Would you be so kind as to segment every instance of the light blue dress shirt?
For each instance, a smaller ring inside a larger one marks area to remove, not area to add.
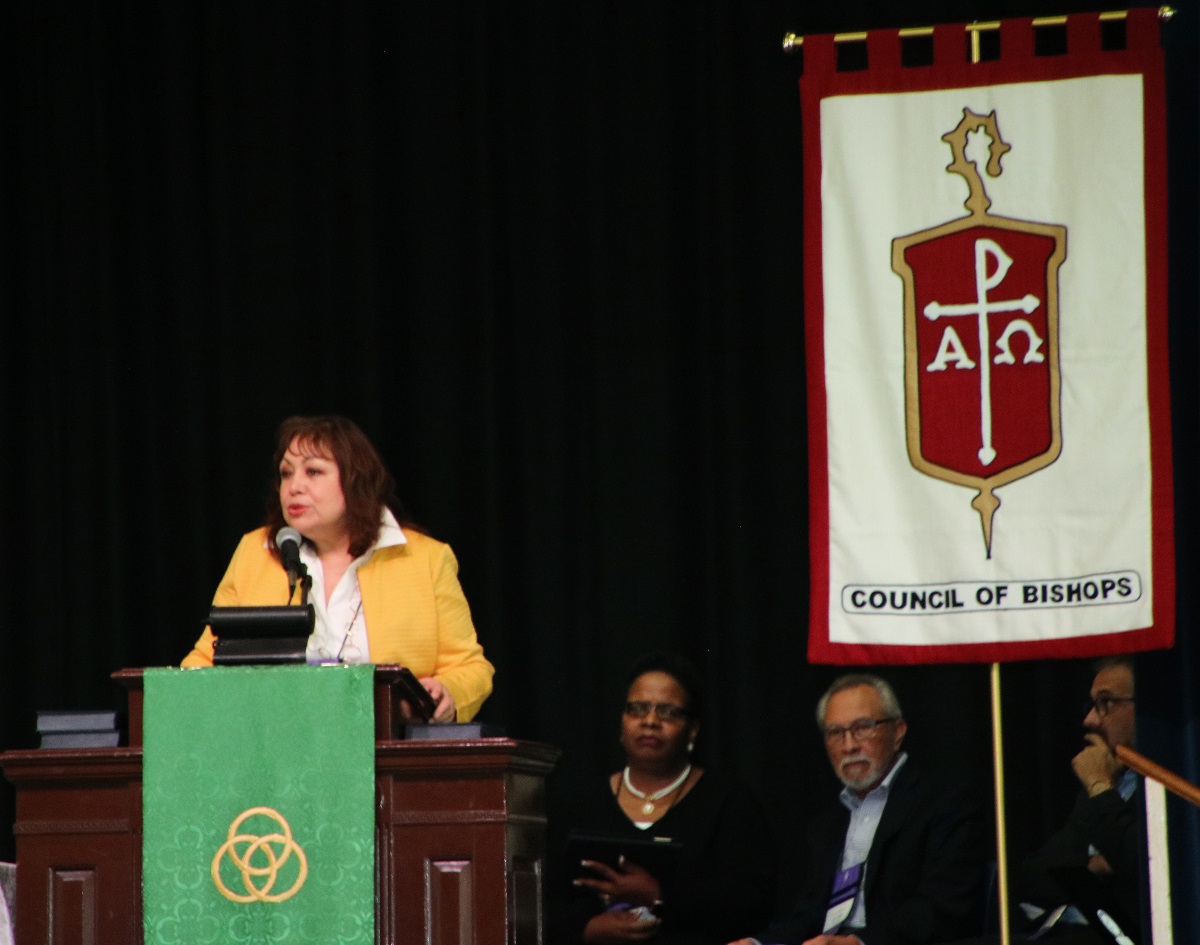
[[[851,914],[843,924],[843,930],[861,929],[867,925],[864,897],[864,891],[867,878],[865,862],[869,853],[890,792],[890,786],[898,772],[907,759],[907,753],[901,753],[891,769],[879,785],[863,798],[848,787],[843,789],[839,797],[840,801],[850,812],[850,819],[843,850],[841,868],[846,869],[858,863],[864,864],[860,885]]]

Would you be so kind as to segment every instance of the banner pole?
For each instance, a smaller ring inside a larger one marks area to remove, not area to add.
[[[1010,945],[1010,935],[1008,901],[1008,875],[1007,860],[1002,729],[1002,719],[1000,679],[1000,663],[994,662],[991,668],[992,733],[996,826],[998,897],[1001,945]]]
[[[975,21],[963,26],[971,35],[971,62],[976,63],[980,62],[980,50],[979,33],[984,32],[993,32],[1000,29],[1000,21]],[[802,48],[805,37],[789,31],[783,36],[782,49],[785,53],[793,53]],[[1067,23],[1068,17],[1064,15],[1050,15],[1032,18],[1032,27],[1061,26]],[[897,32],[901,38],[933,36],[933,26],[901,27]],[[865,42],[868,35],[867,31],[834,33],[834,43]],[[1128,9],[1101,12],[1097,15],[1100,23],[1127,19]],[[1176,9],[1168,5],[1158,7],[1158,18],[1164,23],[1169,21],[1176,15]]]

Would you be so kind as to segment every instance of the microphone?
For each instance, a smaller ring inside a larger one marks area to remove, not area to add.
[[[303,540],[301,534],[293,527],[282,527],[275,536],[275,543],[280,553],[283,565],[287,572],[289,587],[289,603],[300,575],[304,569],[300,559],[300,545]]]

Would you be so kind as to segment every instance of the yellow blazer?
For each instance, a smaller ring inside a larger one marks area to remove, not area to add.
[[[493,666],[484,657],[457,574],[457,561],[449,546],[412,529],[404,531],[408,543],[377,549],[358,571],[371,662],[404,664],[418,677],[436,677],[452,694],[460,722],[472,719],[492,689]],[[288,604],[288,583],[283,569],[267,548],[267,529],[261,528],[243,536],[214,597],[214,606],[259,606]],[[207,626],[182,666],[212,666],[214,636]]]

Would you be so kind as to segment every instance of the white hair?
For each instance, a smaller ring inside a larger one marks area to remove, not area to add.
[[[856,673],[838,677],[820,698],[816,708],[816,720],[818,728],[824,728],[826,714],[829,701],[836,693],[861,686],[868,686],[874,689],[879,696],[882,710],[887,718],[903,719],[903,713],[897,697],[891,685],[883,679],[872,674]]]

